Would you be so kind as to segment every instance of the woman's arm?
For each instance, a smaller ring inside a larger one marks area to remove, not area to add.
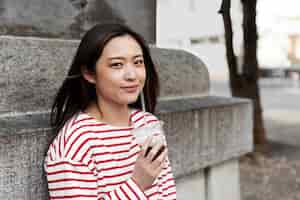
[[[63,159],[59,159],[61,160],[57,160],[49,161],[45,162],[45,168],[48,184],[48,188],[50,199],[89,199],[93,200],[98,199],[97,177],[93,173],[87,166],[86,164],[79,162]]]
[[[147,200],[147,197],[133,179],[129,179],[114,189],[110,191],[106,192],[101,192],[101,186],[98,185],[98,178],[92,170],[85,164],[80,162],[68,160],[58,160],[56,161],[52,161],[45,163],[46,173],[47,171],[48,188],[50,196],[50,199],[88,199],[93,200],[97,199],[108,200]]]

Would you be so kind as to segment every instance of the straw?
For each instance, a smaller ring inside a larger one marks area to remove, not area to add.
[[[146,111],[145,104],[144,94],[142,90],[141,95],[142,110],[145,112]]]
[[[143,90],[140,95],[141,95],[141,99],[142,109],[145,113],[146,111],[145,102]],[[147,123],[146,119],[145,118],[145,114],[143,117],[143,122],[145,126]]]

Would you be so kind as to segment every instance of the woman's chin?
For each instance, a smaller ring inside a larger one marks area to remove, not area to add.
[[[122,98],[122,99],[121,103],[124,104],[128,104],[126,105],[132,104],[136,102],[138,98],[138,96],[136,95],[132,96],[134,95],[130,96],[132,95],[125,97],[127,98]]]
[[[136,102],[138,98],[139,97],[134,97],[136,98],[132,98],[128,99],[128,104],[132,104]]]

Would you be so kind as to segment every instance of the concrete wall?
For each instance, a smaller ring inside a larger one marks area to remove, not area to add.
[[[69,67],[71,61],[74,55],[79,42],[78,40],[41,39],[37,38],[16,37],[0,36],[0,114],[11,112],[41,111],[50,109],[54,95],[57,89],[61,84]],[[204,64],[194,56],[185,52],[177,50],[166,50],[155,48],[151,48],[161,81],[161,98],[174,98],[184,96],[204,96],[208,95],[209,87],[208,72]]]
[[[207,178],[209,183],[205,190],[211,190],[219,195],[214,198],[209,198],[204,200],[217,200],[221,195],[225,199],[240,200],[236,198],[231,198],[233,193],[238,197],[237,192],[227,192],[229,196],[220,190],[215,191],[214,188],[224,188],[215,177],[224,181],[222,173],[230,184],[226,188],[239,190],[238,179],[237,158],[252,150],[252,110],[250,102],[242,99],[224,98],[209,96],[209,82],[207,69],[200,59],[184,51],[161,49],[152,47],[151,51],[161,79],[162,92],[157,111],[161,120],[165,121],[166,134],[169,145],[169,154],[175,177],[178,178],[205,169],[211,170],[203,180]],[[49,108],[54,95],[65,76],[71,58],[78,44],[78,40],[64,40],[0,36],[0,157],[0,199],[15,200],[47,199],[47,188],[45,178],[43,174],[43,164],[44,154],[51,136],[49,124]],[[235,164],[224,167],[224,162],[233,159]],[[233,175],[227,173],[230,168],[234,171]],[[215,169],[214,166],[222,166]]]
[[[155,39],[155,31],[156,1],[125,0],[0,0],[0,35],[9,34],[9,35],[30,36],[68,38],[79,38],[80,35],[96,23],[107,22],[124,22],[143,35],[149,42],[154,43]]]

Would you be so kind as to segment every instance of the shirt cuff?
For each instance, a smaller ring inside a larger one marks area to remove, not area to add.
[[[126,191],[130,192],[133,195],[138,199],[141,200],[146,200],[148,199],[145,194],[137,183],[131,178],[129,179],[127,179],[129,180],[125,182],[125,184],[128,189]]]

